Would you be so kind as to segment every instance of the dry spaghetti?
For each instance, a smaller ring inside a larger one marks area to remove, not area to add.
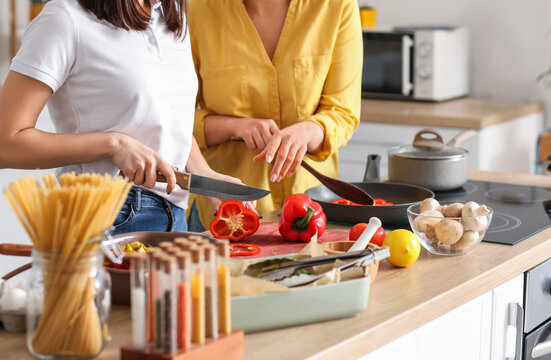
[[[91,356],[101,352],[106,329],[102,329],[100,319],[94,304],[95,291],[93,281],[89,276],[91,254],[97,254],[102,233],[112,225],[125,200],[131,185],[119,177],[113,178],[109,175],[83,174],[68,173],[60,176],[58,180],[52,174],[38,181],[31,177],[20,179],[10,184],[4,192],[5,196],[33,242],[35,250],[45,255],[46,263],[44,274],[44,295],[43,310],[31,340],[31,344],[34,352],[46,355]]]

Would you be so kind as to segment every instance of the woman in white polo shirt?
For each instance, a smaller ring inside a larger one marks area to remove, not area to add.
[[[118,174],[121,170],[135,185],[115,223],[116,233],[144,230],[175,231],[188,229],[183,211],[187,206],[188,192],[175,188],[174,166],[189,172],[231,181],[240,181],[212,171],[204,159],[192,135],[197,87],[185,17],[186,0],[53,0],[46,5],[42,12],[29,26],[24,35],[21,48],[12,62],[9,73],[0,93],[0,168],[59,168],[58,172],[88,172]],[[46,133],[35,128],[36,121],[46,102],[57,133]],[[157,170],[166,176],[169,185],[156,184]]]

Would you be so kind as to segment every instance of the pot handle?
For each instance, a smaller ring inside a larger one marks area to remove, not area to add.
[[[473,130],[464,130],[458,134],[446,143],[448,146],[457,148],[458,147],[463,143],[471,138],[477,134],[477,132]]]
[[[381,156],[377,154],[369,154],[367,157],[366,169],[364,173],[363,182],[381,182],[380,173],[380,166]]]
[[[413,146],[419,148],[423,148],[433,150],[438,150],[444,147],[444,144],[442,136],[434,130],[430,129],[422,129],[416,134],[413,142]],[[424,137],[424,135],[433,135],[430,137]]]

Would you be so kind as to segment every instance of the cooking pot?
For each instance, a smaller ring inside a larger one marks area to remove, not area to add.
[[[425,187],[435,191],[449,190],[460,187],[467,182],[467,176],[469,152],[465,149],[457,147],[477,133],[472,130],[463,131],[446,144],[444,143],[441,135],[432,129],[422,129],[416,134],[412,145],[405,145],[392,148],[388,153],[388,178],[390,182],[413,184]]]

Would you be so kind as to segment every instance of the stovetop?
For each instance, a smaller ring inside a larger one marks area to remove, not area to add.
[[[484,238],[484,242],[513,245],[535,234],[551,225],[551,188],[525,186],[494,182],[474,181],[470,180],[463,187],[448,191],[436,192],[435,198],[440,201],[450,201],[461,202],[474,201],[480,204],[485,204],[494,210],[492,220]]]

